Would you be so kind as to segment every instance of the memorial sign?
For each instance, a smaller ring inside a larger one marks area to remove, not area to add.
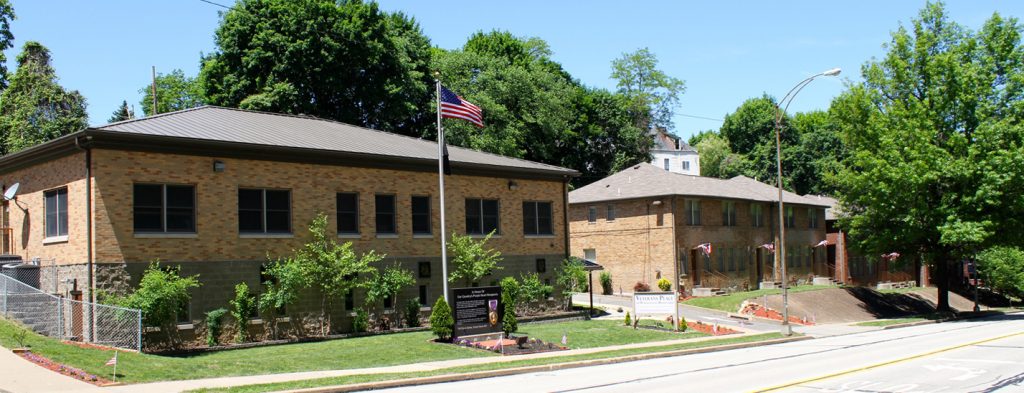
[[[646,315],[660,315],[665,314],[672,315],[676,315],[676,298],[674,292],[639,292],[634,294],[634,312],[635,316]]]
[[[463,288],[454,289],[454,300],[453,304],[454,328],[453,336],[458,337],[481,334],[495,333],[501,331],[502,327],[501,317],[502,315],[501,292],[500,286],[493,286],[489,287]]]

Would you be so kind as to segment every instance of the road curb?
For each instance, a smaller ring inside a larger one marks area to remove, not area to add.
[[[977,313],[971,312],[971,313],[956,317],[932,320],[928,320],[883,326],[882,329],[884,330],[908,327],[947,322],[988,317],[1002,315],[1014,314],[1016,312],[990,311],[982,311]]]
[[[550,364],[464,373],[451,374],[383,381],[302,389],[286,391],[292,393],[313,393],[348,392],[383,389],[428,384],[463,381],[487,378],[556,370],[621,363],[635,361],[687,355],[748,348],[815,339],[809,336],[796,336],[792,337],[745,343],[720,345],[716,346],[640,354],[609,358]]]

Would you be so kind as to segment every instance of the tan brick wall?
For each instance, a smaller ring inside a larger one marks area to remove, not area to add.
[[[662,197],[658,206],[652,204],[654,199],[619,201],[609,203],[575,204],[570,206],[571,255],[583,257],[585,249],[595,249],[598,261],[612,274],[615,289],[630,292],[635,281],[647,281],[653,286],[658,269],[663,277],[670,278],[673,270],[672,231],[671,222],[675,223],[676,244],[681,267],[681,284],[688,290],[695,286],[694,268],[704,270],[706,265],[703,255],[692,250],[697,245],[710,242],[714,246],[709,268],[724,275],[726,280],[723,286],[754,287],[763,279],[771,279],[773,271],[772,256],[765,250],[759,250],[758,246],[774,241],[775,210],[772,204],[763,203],[764,225],[756,228],[751,225],[750,201],[736,200],[736,226],[724,226],[722,216],[723,200],[708,198]],[[791,279],[805,278],[812,270],[824,272],[824,250],[814,257],[818,262],[813,268],[810,262],[812,255],[810,246],[825,238],[824,222],[820,220],[817,229],[808,229],[807,206],[795,206],[796,227],[787,229],[787,242],[795,259],[788,272]],[[692,226],[687,224],[686,199],[701,200],[701,225]],[[614,204],[617,216],[615,221],[609,222],[604,218],[608,204]],[[596,223],[588,223],[588,210],[591,205],[598,207],[598,219]],[[756,261],[761,254],[762,267],[759,271]],[[676,215],[670,212],[674,199]],[[659,214],[665,225],[657,225]],[[824,210],[819,207],[819,217],[824,217]],[[719,268],[720,256],[724,266]]]
[[[6,188],[16,182],[21,183],[16,202],[8,202],[9,220],[13,238],[13,254],[20,255],[26,260],[38,257],[44,260],[55,260],[59,264],[72,264],[85,262],[87,257],[85,157],[84,152],[71,155],[15,171],[0,174],[0,183]],[[68,187],[68,241],[52,242],[45,240],[45,213],[44,192],[62,187]]]

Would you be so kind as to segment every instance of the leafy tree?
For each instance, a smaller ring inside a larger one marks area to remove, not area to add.
[[[383,303],[386,298],[390,298],[395,310],[395,316],[394,321],[398,324],[398,307],[399,301],[398,296],[404,288],[414,285],[416,281],[413,275],[412,271],[402,268],[397,262],[394,266],[386,267],[382,272],[374,272],[372,278],[370,278],[366,285],[366,302],[381,310],[383,309]]]
[[[1004,19],[995,13],[977,33],[948,20],[942,3],[928,3],[908,28],[901,27],[894,31],[885,58],[867,63],[862,69],[863,83],[854,85],[834,101],[831,109],[850,154],[837,177],[843,209],[851,214],[840,223],[848,229],[852,241],[866,252],[899,252],[910,260],[920,259],[935,266],[933,277],[939,290],[938,309],[948,310],[951,262],[987,246],[1021,243],[1024,208],[1024,176],[1017,170],[1024,162],[1020,91],[1024,85],[1021,60],[1020,26],[1015,19]]]
[[[579,258],[568,258],[563,261],[561,268],[557,271],[556,282],[562,289],[563,303],[564,308],[568,311],[572,309],[572,298],[573,294],[587,291],[587,272],[583,263]]]
[[[514,277],[505,277],[500,281],[501,291],[501,301],[503,306],[502,327],[506,337],[510,336],[518,330],[518,324],[516,316],[516,311],[519,293],[519,284]]]
[[[132,114],[130,110],[126,101],[123,101],[121,105],[113,112],[111,116],[107,121],[111,123],[128,120],[132,119]]]
[[[675,109],[679,103],[679,96],[685,92],[685,84],[682,80],[669,76],[657,68],[658,64],[657,57],[647,48],[642,48],[630,53],[625,53],[619,58],[612,61],[612,70],[611,77],[616,80],[619,92],[624,94],[631,102],[631,106],[634,112],[636,126],[645,130],[657,127],[665,129],[671,129],[673,125],[672,119]]]
[[[139,104],[146,116],[151,116],[157,113],[163,113],[198,107],[204,104],[202,87],[196,78],[185,76],[183,70],[175,69],[169,74],[157,74],[156,79],[157,101],[157,112],[153,113],[153,91],[151,83],[139,89],[139,93],[144,94]]]
[[[421,326],[420,317],[421,299],[416,298],[406,300],[405,310],[406,314],[405,317],[407,326],[411,328]],[[423,301],[427,301],[424,298]]]
[[[986,250],[978,254],[977,258],[979,275],[983,277],[986,284],[994,289],[1006,294],[1018,297],[1024,296],[1024,251],[1016,247],[997,246]]]
[[[303,267],[293,258],[280,258],[269,262],[266,266],[265,272],[269,279],[262,283],[264,288],[258,299],[258,306],[261,316],[269,330],[271,337],[275,339],[278,337],[277,316],[286,311],[288,307],[298,299],[299,292],[305,287],[306,277]]]
[[[180,276],[178,267],[160,266],[159,262],[152,262],[143,273],[138,287],[131,293],[126,296],[112,298],[112,303],[128,308],[141,309],[143,325],[159,327],[166,337],[168,343],[173,347],[177,347],[180,343],[177,336],[177,326],[178,316],[182,309],[188,306],[191,297],[190,290],[199,287],[198,275],[187,277]]]
[[[87,124],[87,115],[85,111],[85,98],[77,91],[68,91],[59,85],[55,70],[53,69],[49,50],[36,41],[25,42],[23,50],[17,57],[18,66],[8,86],[0,96],[0,154],[9,154],[85,128]],[[2,30],[0,30],[0,47],[2,44]],[[0,4],[0,20],[3,11]]]
[[[383,130],[418,136],[434,119],[434,114],[428,111],[434,90],[429,68],[430,44],[414,20],[400,13],[384,13],[374,2],[319,0],[246,0],[224,13],[215,34],[216,52],[202,59],[201,78],[205,97],[210,104],[251,109],[310,115]]]
[[[732,151],[744,155],[750,154],[758,144],[766,144],[775,145],[774,127],[776,114],[775,109],[776,101],[766,94],[760,97],[747,99],[733,112],[725,115],[719,134],[727,140]],[[791,133],[787,133],[787,144],[796,140]],[[788,119],[784,119],[783,123],[788,123]]]
[[[467,287],[496,270],[503,269],[498,265],[502,260],[500,252],[487,247],[487,243],[493,235],[493,232],[478,241],[468,235],[462,236],[453,232],[448,243],[449,261],[453,269],[450,273],[448,279],[452,284],[462,279]]]
[[[528,314],[532,312],[531,305],[536,302],[539,302],[545,299],[545,294],[551,292],[550,286],[544,285],[536,272],[521,275],[517,303],[522,309],[521,314]]]
[[[230,312],[235,322],[236,331],[235,342],[247,342],[250,338],[248,330],[249,319],[256,311],[258,306],[256,297],[251,293],[247,284],[243,282],[235,285],[235,298],[229,302],[231,307]]]
[[[723,178],[730,178],[738,175],[743,174],[748,164],[746,157],[732,152],[727,141],[716,133],[710,133],[703,136],[700,141],[695,147],[700,152],[700,164],[701,176]]]
[[[0,0],[0,92],[8,86],[8,70],[6,66],[6,58],[5,51],[13,47],[14,36],[10,29],[11,22],[17,18],[9,0]]]
[[[446,342],[450,341],[452,337],[454,326],[454,321],[450,307],[443,297],[439,297],[433,306],[431,314],[429,318],[432,332],[437,336],[439,341]]]
[[[599,280],[602,287],[602,295],[613,295],[613,285],[612,276],[610,272],[606,271],[602,271],[599,277]]]
[[[555,165],[576,169],[581,172],[581,176],[570,181],[573,186],[582,186],[603,178],[622,169],[638,163],[651,161],[650,150],[654,142],[647,132],[637,127],[633,123],[629,109],[629,100],[622,94],[611,93],[606,90],[581,87],[577,89],[574,101],[575,116],[570,131],[563,135],[564,148],[560,149],[560,160]]]

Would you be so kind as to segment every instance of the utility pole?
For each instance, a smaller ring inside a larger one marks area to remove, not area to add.
[[[156,79],[156,75],[155,66],[152,66],[152,105],[152,114],[155,115],[158,113],[157,104],[157,96]]]

